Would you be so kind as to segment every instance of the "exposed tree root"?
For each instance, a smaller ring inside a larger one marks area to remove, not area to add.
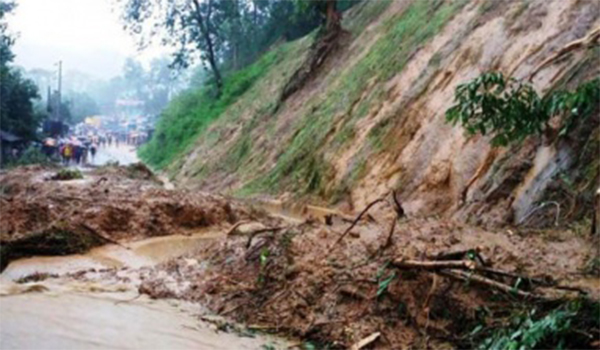
[[[301,89],[315,74],[318,69],[325,61],[329,55],[337,46],[338,39],[343,32],[340,27],[335,27],[330,30],[324,30],[319,34],[312,45],[305,61],[294,73],[282,90],[278,106],[297,91]]]

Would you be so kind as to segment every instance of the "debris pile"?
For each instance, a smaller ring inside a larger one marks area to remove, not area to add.
[[[285,226],[259,227],[243,230],[233,225],[230,231],[240,233],[212,243],[197,255],[170,261],[145,276],[139,288],[140,292],[158,298],[178,298],[202,303],[218,314],[247,324],[252,328],[282,333],[336,348],[357,348],[368,345],[375,348],[473,347],[503,322],[508,322],[512,313],[535,305],[540,315],[566,300],[579,300],[589,295],[599,296],[598,284],[581,285],[567,279],[578,274],[585,261],[582,257],[559,265],[559,257],[574,256],[587,250],[582,246],[572,249],[541,238],[516,235],[493,239],[505,234],[483,232],[456,223],[414,219],[398,219],[398,211],[393,202],[383,201],[391,215],[386,218],[357,219],[354,223],[331,227],[312,221]],[[600,330],[592,329],[589,337],[570,334],[568,340],[573,347],[588,347],[600,338]],[[478,327],[487,330],[470,335]],[[547,260],[554,260],[556,264],[546,265]],[[544,252],[539,250],[547,242]]]

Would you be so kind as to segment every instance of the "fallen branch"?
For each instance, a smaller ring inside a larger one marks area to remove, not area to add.
[[[373,259],[373,258],[378,256],[382,253],[392,245],[392,237],[395,231],[396,224],[397,222],[396,217],[392,222],[388,235],[385,242],[369,257],[369,260]]]
[[[476,268],[476,264],[474,261],[466,260],[459,260],[437,261],[424,261],[408,260],[397,259],[391,262],[391,266],[402,269],[414,269],[412,268],[430,270],[455,269],[460,269],[473,270]]]
[[[491,266],[491,263],[484,258],[481,254],[481,247],[476,247],[472,249],[467,249],[451,252],[443,252],[429,257],[430,259],[435,260],[462,260],[466,257],[470,259],[476,260],[477,262],[483,266]],[[468,256],[472,254],[472,257]]]
[[[516,295],[526,299],[533,298],[542,298],[541,296],[519,290],[510,286],[485,277],[479,275],[473,274],[458,270],[446,271],[448,270],[443,270],[438,272],[445,276],[464,281],[477,283],[481,285],[488,286],[506,293]]]
[[[333,245],[332,248],[334,247],[353,229],[367,211],[376,204],[386,200],[383,198],[379,198],[374,201],[368,204],[366,208],[358,215],[352,223],[336,241]]]

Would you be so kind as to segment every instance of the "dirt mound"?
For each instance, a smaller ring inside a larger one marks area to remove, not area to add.
[[[563,238],[571,244],[557,244],[550,238],[518,233],[493,233],[451,222],[424,220],[400,221],[394,231],[390,231],[390,218],[377,217],[375,222],[361,222],[336,246],[338,240],[346,226],[333,227],[311,222],[282,227],[261,228],[243,235],[230,236],[208,246],[196,256],[174,260],[145,275],[139,291],[157,298],[179,298],[199,302],[221,315],[265,329],[280,332],[310,340],[320,347],[346,348],[372,338],[374,348],[427,348],[472,347],[494,334],[493,330],[515,314],[535,305],[540,315],[547,315],[565,299],[577,299],[580,292],[587,292],[598,297],[600,289],[597,283],[570,290],[555,289],[557,282],[568,283],[568,276],[579,275],[585,264],[585,257],[575,258],[576,254],[585,255],[586,249],[575,237]],[[568,344],[582,349],[600,338],[600,332],[592,329],[590,338],[569,334]],[[541,347],[553,345],[546,340],[536,343]],[[458,268],[436,268],[437,265],[453,266]],[[483,331],[471,334],[479,326]]]
[[[145,166],[135,165],[128,167],[113,167],[86,172],[84,179],[65,181],[46,181],[52,172],[45,168],[18,168],[0,175],[2,218],[0,222],[0,242],[3,246],[3,260],[29,255],[66,254],[78,252],[102,243],[181,233],[191,233],[209,226],[236,222],[257,215],[222,197],[184,191],[172,191],[161,188],[155,180],[154,176]],[[57,235],[65,239],[55,240],[57,230],[61,232]]]
[[[149,168],[144,164],[140,162],[124,166],[114,165],[108,165],[97,168],[93,173],[98,176],[120,176],[131,179],[152,181],[156,182],[160,184],[161,182]]]

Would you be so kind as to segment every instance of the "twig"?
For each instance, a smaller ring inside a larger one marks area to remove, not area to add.
[[[433,277],[432,284],[429,291],[424,303],[423,304],[422,311],[428,309],[429,303],[433,294],[435,291],[437,287],[437,282],[438,282],[437,278],[438,278],[437,274],[433,274]],[[429,313],[428,316],[429,318]]]
[[[369,257],[369,260],[373,259],[373,258],[378,256],[382,253],[392,245],[392,237],[394,233],[396,225],[397,220],[398,219],[394,218],[391,225],[390,230],[387,237],[385,242]]]
[[[555,222],[555,226],[558,226],[559,222],[560,212],[560,205],[558,202],[554,201],[548,201],[550,202],[545,202],[530,211],[524,218],[520,220],[518,224],[523,224],[527,222],[534,213],[550,204],[551,204],[555,205],[557,209],[556,212]]]
[[[472,252],[478,253],[480,249],[477,247],[473,249],[466,249],[457,251],[447,252],[443,252],[430,256],[429,258],[433,260],[457,260],[461,259],[466,255]]]
[[[354,227],[360,220],[365,213],[373,206],[376,204],[385,200],[384,198],[379,198],[374,201],[368,204],[366,208],[358,215],[352,223],[336,241],[333,245],[332,248],[336,246]]]
[[[96,186],[100,185],[102,182],[107,181],[108,181],[108,178],[106,177],[102,177],[96,182]]]
[[[403,218],[405,216],[405,212],[401,205],[401,204],[398,198],[396,190],[393,190],[392,192],[392,196],[394,204],[394,208],[397,214],[397,219]]]
[[[479,267],[475,269],[479,272],[481,272],[488,273],[501,276],[508,277],[515,279],[519,279],[530,281],[537,284],[544,285],[548,284],[548,282],[540,279],[526,276],[497,269],[486,267]]]
[[[461,260],[470,253],[474,254],[475,258],[478,260],[481,265],[485,266],[489,266],[491,265],[487,260],[483,258],[480,253],[482,248],[476,247],[472,249],[467,249],[451,252],[445,252],[439,253],[430,257],[430,259],[435,260]]]
[[[415,268],[429,270],[438,270],[451,268],[452,269],[460,269],[473,270],[477,267],[474,261],[466,260],[459,260],[437,261],[424,261],[408,260],[396,259],[390,264],[394,267],[402,269],[408,269]]]

